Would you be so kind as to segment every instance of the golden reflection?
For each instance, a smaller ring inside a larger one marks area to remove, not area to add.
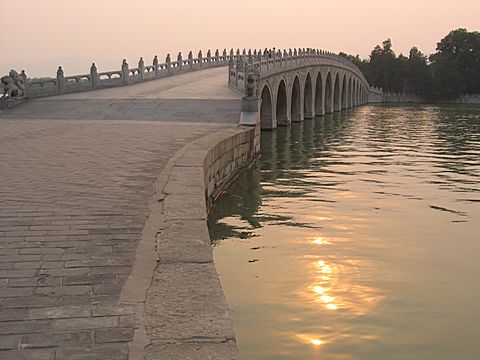
[[[314,237],[313,243],[317,245],[332,245],[330,244],[332,243],[323,237],[319,236],[315,238]]]
[[[326,344],[326,341],[319,338],[315,335],[303,334],[296,334],[296,337],[300,339],[299,340],[306,344],[317,346],[320,346]]]
[[[325,221],[329,221],[334,219],[330,217],[320,216],[316,216],[314,217],[316,220]]]
[[[362,261],[356,260],[335,259],[329,260],[319,259],[312,256],[305,256],[306,259],[312,259],[308,268],[308,277],[312,279],[309,285],[301,291],[302,297],[306,298],[311,302],[319,305],[327,311],[334,311],[341,310],[357,316],[363,315],[371,312],[374,307],[383,297],[378,290],[370,286],[361,284],[355,283],[361,268],[367,268]],[[314,241],[321,239],[323,241],[324,237],[317,237]]]

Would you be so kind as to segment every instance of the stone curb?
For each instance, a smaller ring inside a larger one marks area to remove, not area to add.
[[[215,268],[207,224],[208,211],[214,200],[237,175],[254,161],[259,151],[260,126],[253,128],[226,128],[199,139],[187,145],[176,154],[162,171],[155,184],[154,194],[149,203],[150,214],[145,225],[132,271],[122,291],[120,300],[122,304],[134,305],[136,312],[136,328],[133,342],[129,343],[129,359],[207,359],[230,360],[239,359],[234,332],[225,297]]]

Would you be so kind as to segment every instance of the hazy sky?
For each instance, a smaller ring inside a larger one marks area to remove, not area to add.
[[[407,0],[391,2],[383,0],[244,0],[240,1],[222,0],[142,0],[138,1],[114,0],[0,0],[1,27],[0,38],[0,73],[4,74],[11,68],[25,68],[29,76],[54,75],[58,66],[63,64],[66,74],[88,73],[91,62],[95,60],[101,72],[119,67],[123,58],[127,58],[131,66],[135,66],[142,55],[148,64],[156,53],[162,62],[169,51],[175,57],[179,50],[187,54],[189,50],[224,48],[311,47],[326,49],[336,52],[342,51],[367,57],[373,47],[389,37],[393,40],[394,51],[407,53],[414,44],[426,53],[434,53],[437,42],[451,30],[462,27],[472,30],[480,30],[480,0]]]

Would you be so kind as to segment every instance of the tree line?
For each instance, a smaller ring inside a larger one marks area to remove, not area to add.
[[[349,58],[363,73],[371,85],[382,88],[387,92],[399,92],[415,94],[427,100],[454,99],[463,94],[480,94],[480,32],[475,31],[470,32],[463,28],[452,31],[437,44],[436,52],[429,56],[425,55],[416,47],[412,47],[407,57],[402,54],[397,56],[392,48],[392,41],[388,39],[373,49],[368,60],[359,57],[343,53],[339,55]]]

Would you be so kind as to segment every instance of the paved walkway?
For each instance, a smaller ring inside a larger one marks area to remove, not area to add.
[[[228,80],[228,68],[222,67],[173,76],[154,81],[150,81],[125,87],[119,87],[37,99],[33,100],[10,112],[2,114],[4,118],[44,119],[128,120],[176,121],[229,123],[233,125],[238,125],[241,103],[240,95],[226,85]]]
[[[233,124],[233,107],[224,111],[225,118],[222,122],[222,110],[210,107],[210,117],[206,107],[201,113],[202,121],[195,117],[195,102],[208,101],[238,103],[238,97],[219,80],[226,78],[226,69],[213,69],[121,88],[101,90],[32,101],[12,111],[0,112],[0,359],[128,359],[128,344],[133,338],[136,311],[131,307],[118,305],[120,293],[134,262],[136,249],[148,214],[148,201],[152,195],[154,182],[171,157],[187,143]],[[154,106],[164,101],[175,101],[192,107],[187,115],[151,111]],[[158,121],[123,121],[122,112],[102,112],[104,108],[94,108],[92,101],[114,102],[127,109],[128,117]],[[144,109],[140,103],[131,110],[131,101],[150,101]],[[75,110],[63,107],[68,101],[76,102]],[[55,104],[52,114],[46,104]],[[199,86],[206,78],[208,87]],[[193,87],[187,85],[190,75]]]

